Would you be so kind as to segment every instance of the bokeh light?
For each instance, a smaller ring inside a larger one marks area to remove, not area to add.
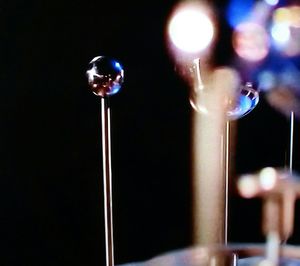
[[[291,35],[290,28],[288,24],[284,23],[277,23],[273,25],[271,29],[271,35],[278,45],[282,45],[287,44],[290,39]]]
[[[291,26],[293,27],[300,28],[300,6],[292,6],[289,8],[291,19]]]
[[[262,189],[266,190],[270,190],[273,189],[276,184],[277,178],[277,174],[275,169],[271,167],[267,167],[263,169],[262,169],[259,174],[259,179]]]
[[[243,23],[238,25],[235,30],[233,36],[233,41],[232,39],[234,49],[238,56],[248,61],[254,62],[263,60],[269,53],[269,38],[267,33],[264,27],[259,24],[251,22],[246,22],[248,23]]]
[[[204,50],[208,47],[212,40],[214,36],[214,27],[212,21],[203,9],[198,6],[182,6],[181,8],[177,9],[175,13],[171,18],[168,27],[168,33],[171,40],[174,45],[179,49],[185,52],[190,53],[196,53]]]
[[[273,16],[273,22],[276,23],[284,23],[292,27],[300,27],[300,6],[287,6],[289,7],[284,7],[278,8],[274,11]]]
[[[265,4],[266,3],[271,6],[276,6],[279,2],[279,0],[265,0]]]
[[[229,24],[232,28],[234,28],[238,25],[246,21],[250,18],[253,8],[254,4],[254,0],[230,0],[226,12],[227,20]]]
[[[245,175],[244,175],[240,178],[239,178],[237,186],[240,193],[244,198],[250,198],[254,197],[257,192],[258,190],[259,192],[259,183],[257,179],[253,178],[253,175],[249,175],[247,174]]]
[[[300,54],[300,6],[289,6],[285,7],[277,8],[274,12],[272,18],[272,22],[271,35],[273,39],[274,44],[277,49],[285,55],[291,57],[296,56]]]
[[[284,48],[286,48],[282,51],[283,53],[283,54],[289,57],[292,57],[299,56],[300,52],[300,29],[294,30],[292,28],[291,32],[291,36],[290,40],[286,45]]]
[[[268,91],[275,87],[277,79],[276,80],[276,75],[273,71],[269,70],[263,70],[258,73],[257,78],[259,86],[260,89],[264,91]]]

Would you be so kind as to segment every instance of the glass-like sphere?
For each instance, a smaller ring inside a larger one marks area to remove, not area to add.
[[[226,116],[228,120],[235,120],[247,115],[249,113],[255,108],[259,101],[259,92],[253,88],[252,83],[248,82],[239,88],[236,92],[235,96],[232,100],[224,99],[223,103],[226,110]],[[215,111],[214,106],[208,107],[205,101],[201,98],[208,98],[209,92],[206,87],[201,90],[197,90],[195,95],[195,93],[191,95],[190,100],[191,106],[198,112],[209,115],[210,113]]]
[[[88,82],[94,94],[102,97],[106,97],[117,93],[121,88],[124,78],[124,71],[120,63],[113,59],[105,56],[96,57],[89,63],[87,73],[88,78]]]
[[[259,92],[253,88],[252,83],[248,82],[243,86],[241,87],[239,92],[236,96],[235,102],[230,104],[229,109],[227,112],[227,116],[229,120],[235,120],[240,118],[246,115],[252,111],[255,108],[259,101]]]

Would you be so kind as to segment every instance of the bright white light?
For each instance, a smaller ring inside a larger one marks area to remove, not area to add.
[[[213,39],[214,31],[213,25],[209,17],[200,9],[195,7],[196,8],[187,8],[179,10],[171,19],[168,29],[169,35],[172,41],[176,47],[186,52],[193,53],[199,52],[207,48]]]
[[[280,45],[286,44],[289,40],[291,35],[289,26],[285,23],[278,23],[274,24],[271,30],[271,34],[273,38],[277,43],[278,44],[282,44]]]
[[[266,3],[271,6],[276,6],[279,2],[279,0],[265,0]]]
[[[251,198],[255,196],[258,191],[259,193],[259,185],[256,178],[253,177],[253,175],[243,175],[238,181],[238,188],[241,195],[246,198]]]
[[[271,167],[267,167],[260,171],[259,177],[260,183],[262,188],[266,190],[271,190],[276,185],[277,177],[276,171],[275,169]]]

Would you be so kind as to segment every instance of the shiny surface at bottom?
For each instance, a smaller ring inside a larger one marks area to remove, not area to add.
[[[234,262],[227,259],[236,253],[239,258],[236,265],[241,266],[246,266],[259,265],[264,259],[265,247],[262,245],[232,245],[227,247],[213,247],[209,248],[205,247],[198,247],[175,251],[160,255],[147,261],[141,262],[131,263],[120,265],[118,266],[212,266],[212,265],[216,266],[233,265]],[[300,266],[300,247],[286,245],[281,247],[281,256],[279,264],[281,266]],[[217,264],[215,258],[220,256],[226,258],[225,263],[219,262]]]

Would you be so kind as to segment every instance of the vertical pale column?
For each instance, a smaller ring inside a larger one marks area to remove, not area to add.
[[[225,158],[224,142],[225,140],[225,132],[227,120],[226,112],[228,99],[232,94],[231,85],[232,87],[232,79],[227,70],[215,70],[208,81],[205,86],[198,81],[196,90],[198,90],[194,100],[197,104],[199,112],[193,112],[193,126],[192,135],[193,141],[192,145],[193,159],[193,212],[194,244],[206,245],[213,244],[226,244],[226,211],[225,207],[226,199]]]

